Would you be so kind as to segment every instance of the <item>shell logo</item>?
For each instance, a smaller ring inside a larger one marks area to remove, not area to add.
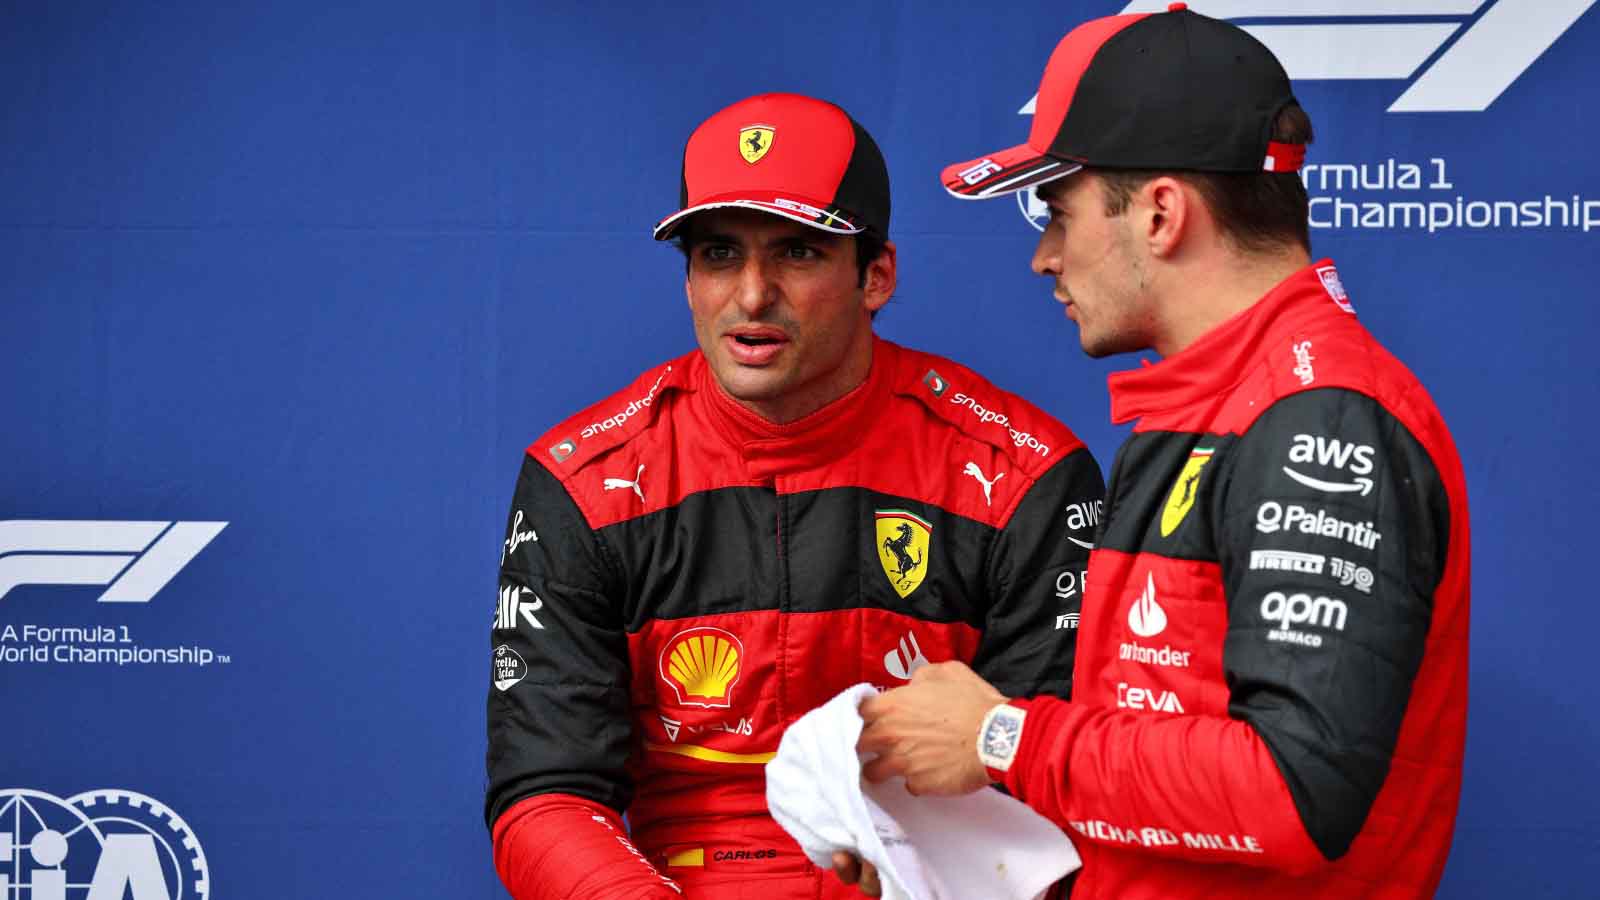
[[[684,631],[673,637],[664,647],[660,655],[659,670],[661,677],[674,691],[681,705],[709,708],[728,708],[731,704],[732,691],[740,676],[744,652],[741,640],[730,632],[715,627],[696,627]]]

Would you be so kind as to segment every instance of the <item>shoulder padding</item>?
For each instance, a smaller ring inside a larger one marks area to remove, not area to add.
[[[646,371],[627,387],[585,409],[549,431],[527,448],[527,453],[546,467],[563,483],[590,461],[626,443],[649,429],[655,423],[661,397],[670,393],[689,389],[691,369],[700,353],[696,350]]]
[[[940,356],[898,347],[901,358],[892,390],[897,394],[916,398],[935,416],[963,434],[999,449],[1020,469],[1036,479],[1052,465],[1084,446],[1082,441],[1062,423],[1019,396],[1000,389],[966,367]]]

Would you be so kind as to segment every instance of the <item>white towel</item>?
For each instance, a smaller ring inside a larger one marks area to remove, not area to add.
[[[1017,800],[989,788],[960,797],[913,797],[898,777],[873,786],[861,778],[862,761],[855,750],[863,725],[857,708],[876,688],[864,683],[851,688],[799,719],[786,731],[777,754],[766,766],[768,807],[775,820],[790,834],[818,867],[832,868],[831,853],[845,849],[877,867],[885,900],[1031,900],[1081,864],[1075,848],[1061,830]]]

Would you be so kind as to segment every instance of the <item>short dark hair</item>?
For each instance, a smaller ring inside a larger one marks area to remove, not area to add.
[[[866,274],[870,264],[883,254],[888,240],[872,230],[866,230],[853,235],[856,252],[856,260],[858,271],[858,287],[865,287]],[[694,231],[692,227],[682,228],[669,241],[684,255],[686,274],[691,263],[690,255],[694,244]]]
[[[1266,173],[1232,173],[1112,169],[1096,168],[1095,173],[1100,177],[1107,215],[1115,216],[1127,211],[1133,195],[1155,177],[1172,176],[1194,187],[1214,216],[1224,236],[1238,248],[1248,252],[1272,251],[1294,244],[1310,253],[1308,194],[1298,172]],[[1291,144],[1310,144],[1314,136],[1309,115],[1297,104],[1292,103],[1281,111],[1274,122],[1272,141]]]

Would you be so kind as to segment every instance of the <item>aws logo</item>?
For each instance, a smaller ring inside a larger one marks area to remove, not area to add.
[[[739,638],[730,632],[714,627],[696,627],[684,631],[675,636],[664,646],[659,659],[659,675],[672,689],[680,705],[707,708],[727,708],[731,706],[733,689],[740,678],[744,649]]]
[[[1373,460],[1375,451],[1373,447],[1319,435],[1295,434],[1287,459],[1292,463],[1338,469],[1342,472],[1347,471],[1354,476],[1350,482],[1338,482],[1321,479],[1300,472],[1289,466],[1281,467],[1284,473],[1301,484],[1327,493],[1342,493],[1359,492],[1363,497],[1370,493],[1375,483],[1370,477],[1374,469]]]

